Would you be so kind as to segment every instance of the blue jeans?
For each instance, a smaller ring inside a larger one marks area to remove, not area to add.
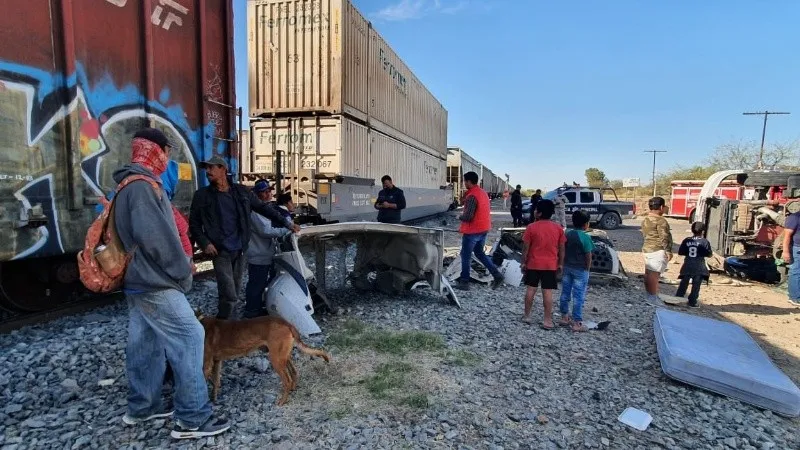
[[[588,270],[565,266],[563,269],[561,295],[559,309],[561,314],[565,315],[569,313],[569,305],[571,299],[573,301],[572,316],[574,321],[582,321],[582,310],[588,286],[589,274]]]
[[[800,302],[800,247],[796,246],[792,246],[792,255],[793,261],[789,268],[788,278],[787,282],[788,286],[788,293],[789,299],[795,302]]]
[[[166,363],[168,359],[174,375],[174,396],[175,418],[183,426],[191,428],[201,426],[211,415],[211,405],[203,372],[204,340],[204,328],[197,319],[184,294],[172,289],[159,291],[127,295],[129,310],[129,333],[126,354],[126,367],[129,386],[128,405],[128,415],[135,417],[146,417],[152,414],[164,412],[162,402],[162,385]]]
[[[244,318],[251,318],[262,315],[263,307],[263,294],[269,283],[273,277],[272,265],[262,265],[248,264],[248,281],[245,290],[245,301]]]
[[[462,245],[460,254],[462,266],[460,279],[464,281],[469,281],[470,277],[471,255],[474,254],[478,259],[496,279],[502,276],[489,257],[484,253],[484,249],[487,233],[480,234],[464,234],[462,237]]]

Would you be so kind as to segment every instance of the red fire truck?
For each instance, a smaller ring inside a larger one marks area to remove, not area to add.
[[[668,217],[688,219],[690,222],[694,222],[695,209],[700,192],[706,180],[675,180],[671,182],[671,192],[669,208],[667,214]],[[726,180],[714,191],[714,196],[734,200],[739,200],[743,198],[744,186],[740,184],[735,180]]]

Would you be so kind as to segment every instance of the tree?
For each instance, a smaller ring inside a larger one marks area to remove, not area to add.
[[[760,141],[741,141],[719,145],[708,159],[707,164],[716,170],[735,169],[743,169],[747,170],[757,168],[760,150]],[[798,166],[798,151],[800,151],[800,140],[785,142],[781,142],[765,145],[763,157],[763,164],[765,169],[790,169]]]
[[[589,186],[594,187],[601,187],[605,185],[608,181],[604,172],[597,168],[592,167],[585,170],[585,175],[586,179]]]

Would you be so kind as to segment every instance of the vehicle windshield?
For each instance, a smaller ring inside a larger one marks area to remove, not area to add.
[[[557,195],[558,190],[553,190],[544,194],[542,198],[544,199],[551,200],[551,201],[555,199]]]

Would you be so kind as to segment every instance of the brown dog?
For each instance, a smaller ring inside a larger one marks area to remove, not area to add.
[[[216,401],[221,379],[221,367],[223,361],[247,355],[255,350],[262,349],[267,351],[273,368],[280,378],[283,389],[277,402],[279,406],[285,404],[291,391],[297,387],[298,373],[291,359],[293,349],[296,343],[299,350],[308,355],[319,357],[329,363],[330,357],[325,351],[309,347],[304,343],[295,327],[282,318],[267,316],[236,321],[223,320],[203,315],[200,311],[196,311],[196,316],[205,329],[204,356],[204,376],[209,380],[213,374],[212,401]]]

